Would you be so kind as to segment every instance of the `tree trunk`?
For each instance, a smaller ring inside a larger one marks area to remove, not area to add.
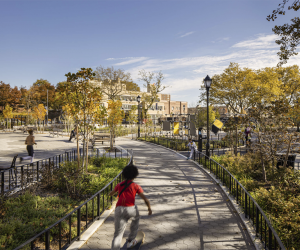
[[[287,164],[289,152],[290,152],[290,147],[292,139],[292,135],[291,137],[289,137],[288,147],[287,150],[284,162],[283,168],[285,169]]]
[[[88,171],[88,147],[89,139],[89,135],[88,126],[87,129],[87,133],[86,148],[86,174]]]
[[[78,158],[77,156],[78,170],[80,167],[80,158],[79,143],[79,135],[78,131],[79,133],[78,126],[77,124],[76,129],[77,143],[77,152]]]
[[[113,146],[113,128],[111,128],[110,131],[110,147],[112,150]]]
[[[267,182],[267,179],[265,167],[262,153],[261,155],[261,163],[262,167],[263,177],[264,182]]]

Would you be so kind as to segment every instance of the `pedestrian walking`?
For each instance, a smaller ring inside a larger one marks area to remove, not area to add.
[[[118,201],[116,205],[115,214],[115,222],[114,220],[115,230],[114,237],[112,243],[112,250],[118,250],[120,249],[122,238],[128,221],[131,217],[132,221],[130,227],[130,232],[127,243],[127,248],[131,248],[137,244],[136,236],[138,231],[140,215],[137,207],[135,204],[135,199],[136,193],[143,199],[148,208],[148,215],[152,214],[151,206],[149,201],[144,194],[143,189],[137,184],[132,181],[138,176],[138,168],[132,165],[124,167],[122,175],[126,180],[118,184],[117,184],[113,191],[108,194],[112,196],[118,192]]]
[[[70,138],[69,141],[70,141],[74,138],[76,137],[76,125],[73,130],[72,130],[70,134]]]
[[[245,130],[244,135],[245,133],[246,147],[251,141],[251,128],[249,125]]]
[[[194,152],[198,151],[197,150],[197,147],[194,141],[193,142],[191,138],[190,137],[189,142],[187,146],[189,147],[190,151],[190,156],[186,158],[188,159],[186,160],[192,159]]]
[[[29,130],[28,131],[29,135],[27,137],[25,141],[25,143],[27,146],[27,148],[28,156],[24,157],[20,157],[20,162],[21,164],[23,160],[31,159],[30,160],[32,161],[29,163],[32,163],[34,158],[34,151],[33,147],[34,143],[36,146],[37,144],[35,141],[33,134],[33,130],[31,129]]]

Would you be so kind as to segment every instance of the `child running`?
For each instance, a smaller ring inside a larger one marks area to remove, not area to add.
[[[27,146],[27,148],[28,156],[24,157],[20,157],[20,162],[21,164],[23,160],[25,160],[30,159],[32,164],[34,158],[34,151],[33,147],[34,143],[36,146],[37,142],[36,144],[33,134],[33,130],[31,129],[29,130],[28,131],[29,135],[27,137],[25,141],[25,143]]]
[[[149,201],[144,194],[142,187],[132,181],[138,176],[138,168],[132,165],[124,167],[122,175],[126,180],[118,184],[117,184],[113,191],[108,194],[112,196],[117,193],[119,198],[116,205],[115,214],[115,220],[114,222],[115,226],[115,230],[114,237],[112,243],[112,250],[120,250],[120,247],[122,239],[128,220],[132,217],[132,221],[130,227],[130,233],[128,237],[127,248],[132,248],[137,244],[136,237],[138,231],[139,223],[139,218],[140,218],[138,209],[135,203],[135,197],[136,193],[143,199],[148,208],[148,215],[152,214],[151,206]]]

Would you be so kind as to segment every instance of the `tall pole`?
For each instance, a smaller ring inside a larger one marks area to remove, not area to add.
[[[235,156],[237,156],[238,141],[238,127],[237,126],[238,122],[238,118],[235,113],[236,130],[236,140],[235,145],[236,143],[235,152]]]
[[[48,88],[47,90],[47,115],[46,124],[48,127],[48,108],[49,110],[48,103]]]
[[[138,139],[140,136],[140,101],[138,101]]]
[[[207,139],[206,150],[206,154],[209,158],[210,155],[210,151],[209,150],[210,146],[210,142],[209,127],[209,88],[206,88],[207,94]]]

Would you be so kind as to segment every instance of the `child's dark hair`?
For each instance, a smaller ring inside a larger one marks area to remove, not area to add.
[[[123,173],[122,174],[125,179],[130,180],[131,180],[137,177],[139,174],[137,167],[133,165],[129,165],[127,166],[123,169]]]

